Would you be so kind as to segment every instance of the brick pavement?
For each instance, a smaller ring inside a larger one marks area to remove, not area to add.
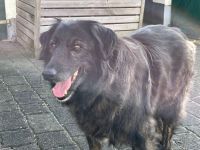
[[[24,52],[22,47],[15,43],[4,42],[0,42],[0,117],[0,150],[8,150],[12,149],[17,150],[78,150],[80,149],[87,150],[88,146],[84,135],[77,126],[76,122],[70,113],[67,107],[64,107],[54,99],[49,91],[49,86],[41,77],[41,62],[35,59],[31,58],[28,54]],[[183,121],[183,125],[176,131],[173,142],[173,150],[200,150],[200,45],[198,48],[196,66],[196,74],[194,78],[194,86],[191,97],[188,103],[187,108],[188,113],[187,118]],[[113,149],[106,146],[105,145],[104,150]]]

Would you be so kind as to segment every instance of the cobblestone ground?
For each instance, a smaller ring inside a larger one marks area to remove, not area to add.
[[[17,43],[0,42],[0,150],[8,150],[12,149],[17,150],[44,150],[48,149],[53,150],[88,150],[88,146],[84,135],[77,126],[75,121],[69,112],[67,107],[64,107],[53,98],[46,82],[41,79],[41,64],[39,61],[32,58],[27,55]],[[186,119],[183,121],[183,125],[176,131],[173,142],[173,150],[200,150],[200,47],[198,47],[196,66],[196,72],[193,89],[190,101],[188,102],[187,109],[188,114]],[[112,149],[105,146],[104,150]]]

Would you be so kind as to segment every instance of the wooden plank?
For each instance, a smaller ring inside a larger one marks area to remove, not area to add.
[[[105,24],[104,26],[108,28],[110,28],[115,31],[116,30],[133,30],[138,29],[138,23],[129,23],[125,24]],[[51,26],[41,26],[40,29],[40,33],[42,33],[50,29]]]
[[[17,42],[25,48],[30,48],[30,46],[23,40],[19,37],[17,35]]]
[[[19,22],[16,23],[17,30],[19,30],[25,34],[30,38],[33,40],[34,38],[34,33],[28,29],[23,25]]]
[[[80,1],[84,2],[82,1],[90,1],[94,2],[94,0],[43,0],[46,1],[58,1],[56,2],[65,1],[71,1],[72,2],[77,1],[81,2]],[[105,2],[109,2],[107,1],[111,2],[115,2],[119,0],[95,0],[96,3],[96,1],[99,2],[103,2],[101,1]],[[133,0],[128,0],[123,0],[123,2],[133,2]],[[135,1],[142,1],[140,0],[134,0]]]
[[[35,1],[37,0],[20,0],[20,1],[32,6],[35,7]]]
[[[47,1],[43,0],[41,3],[41,8],[88,8],[90,7],[95,8],[100,7],[98,8],[107,7],[140,7],[141,5],[141,0],[124,1],[98,1],[86,0],[88,1],[80,0],[74,1],[70,0],[64,1],[60,1],[58,2],[57,0]]]
[[[107,16],[91,17],[93,16],[89,17],[63,17],[60,19],[67,20],[92,20],[97,21],[103,23],[124,23],[139,22],[139,15],[134,15],[136,16]],[[57,22],[56,19],[52,18],[42,18],[40,19],[41,25],[51,25]]]
[[[116,34],[121,37],[126,37],[131,35],[135,30],[129,30],[127,31],[115,31]]]
[[[127,24],[105,24],[104,26],[111,29],[115,31],[118,30],[133,30],[138,29],[138,23],[129,23]]]
[[[17,14],[22,17],[29,21],[30,22],[34,24],[34,15],[31,14],[26,12],[26,11],[23,10],[19,8],[17,8]]]
[[[28,46],[33,48],[34,44],[34,41],[30,38],[24,34],[24,33],[19,30],[17,30],[17,37],[21,38],[24,42],[25,40],[25,42]]]
[[[17,17],[16,17],[18,22],[19,22],[25,26],[27,28],[32,31],[34,31],[34,25],[20,16],[18,14]]]
[[[93,8],[89,9],[42,9],[41,12],[41,16],[50,17],[54,17],[61,16],[65,17],[74,16],[106,16],[127,15],[133,15],[140,14],[140,8],[98,8],[96,9]]]
[[[140,12],[140,16],[139,27],[142,27],[143,26],[143,22],[144,10],[145,4],[145,0],[142,0],[142,3]]]
[[[27,3],[22,2],[18,0],[17,5],[18,8],[20,8],[28,13],[29,13],[33,15],[34,15],[34,11],[35,11],[34,7],[31,6],[26,4]]]
[[[34,53],[36,58],[38,58],[40,53],[40,44],[39,40],[40,32],[40,16],[41,10],[40,6],[41,4],[41,0],[36,0],[36,4],[35,19],[34,34]]]

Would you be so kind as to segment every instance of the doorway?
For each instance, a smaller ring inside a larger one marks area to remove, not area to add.
[[[0,41],[6,39],[7,39],[7,25],[3,22],[7,22],[4,20],[6,20],[5,5],[5,0],[0,0]]]

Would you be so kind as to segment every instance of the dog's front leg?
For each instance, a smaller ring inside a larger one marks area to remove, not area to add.
[[[163,127],[162,138],[161,144],[162,144],[164,148],[162,149],[166,150],[170,150],[171,148],[171,141],[174,131],[174,127],[171,126],[164,122],[163,125],[164,123]]]
[[[94,138],[90,136],[87,136],[87,139],[89,147],[90,150],[101,150],[101,145],[99,141]]]

